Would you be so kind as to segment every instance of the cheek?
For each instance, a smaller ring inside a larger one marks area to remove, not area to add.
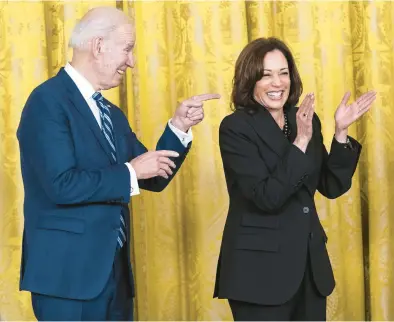
[[[261,80],[257,82],[254,89],[254,93],[256,94],[260,94],[260,95],[267,91],[267,90],[269,86],[269,85],[264,82],[264,81]]]
[[[105,57],[101,62],[100,66],[102,71],[104,74],[108,74],[111,71],[113,63],[112,59],[109,57]]]
[[[104,61],[104,65],[110,68],[113,68],[117,66],[120,60],[119,55],[115,55],[112,53],[111,55],[107,55],[103,60]]]
[[[288,91],[290,88],[291,82],[290,78],[286,77],[283,81],[283,82],[287,87]]]
[[[116,73],[116,70],[124,67],[126,63],[126,61],[123,55],[121,56],[115,57],[112,62],[112,68]]]

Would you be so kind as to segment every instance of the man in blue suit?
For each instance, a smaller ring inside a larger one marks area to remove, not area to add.
[[[74,50],[73,59],[55,76],[34,89],[27,101],[23,111],[17,135],[19,140],[23,181],[25,190],[24,211],[25,223],[24,230],[20,288],[31,292],[34,312],[38,320],[133,320],[133,280],[130,262],[130,227],[128,205],[131,196],[139,194],[139,188],[160,192],[166,187],[181,165],[190,147],[192,136],[189,128],[203,120],[203,100],[219,98],[217,94],[198,95],[182,102],[169,122],[157,144],[156,151],[147,151],[132,131],[124,114],[99,92],[119,85],[127,68],[134,66],[133,49],[135,41],[134,27],[129,19],[122,11],[107,6],[90,10],[76,26],[69,41]]]

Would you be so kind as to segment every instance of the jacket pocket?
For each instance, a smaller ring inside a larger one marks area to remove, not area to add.
[[[277,240],[273,238],[267,238],[266,236],[258,234],[243,234],[239,235],[236,243],[236,249],[243,250],[253,250],[258,251],[275,252],[279,252],[279,244]]]
[[[85,229],[85,222],[82,220],[77,218],[57,216],[55,215],[42,215],[38,217],[37,224],[37,229],[56,230],[65,231],[80,234],[84,233]]]
[[[279,229],[280,225],[280,221],[278,216],[266,215],[251,214],[245,213],[247,214],[243,214],[242,218],[241,225],[247,227],[260,227],[274,229]]]

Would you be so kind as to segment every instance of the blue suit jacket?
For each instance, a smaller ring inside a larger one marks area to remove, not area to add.
[[[99,295],[108,280],[116,250],[118,231],[120,224],[120,211],[124,212],[129,227],[130,176],[128,169],[124,163],[147,151],[132,131],[125,116],[120,109],[109,102],[114,130],[118,160],[115,164],[111,158],[108,145],[89,107],[74,83],[62,68],[57,75],[39,86],[31,94],[23,110],[17,134],[20,147],[22,173],[25,193],[24,208],[24,225],[20,289],[53,296],[75,299],[91,299]],[[176,136],[167,126],[157,145],[157,150],[165,149],[179,152],[181,156],[174,160],[178,170],[189,149],[184,147]],[[162,191],[172,179],[156,178],[139,181],[140,188],[155,191]]]

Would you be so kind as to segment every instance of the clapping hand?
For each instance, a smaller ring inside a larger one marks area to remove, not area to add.
[[[297,128],[297,136],[294,143],[299,149],[305,152],[308,144],[312,137],[313,132],[312,121],[315,107],[314,102],[315,98],[313,93],[308,93],[298,109],[296,116]]]
[[[376,98],[376,91],[369,91],[361,96],[355,101],[351,104],[347,105],[347,103],[350,97],[350,92],[346,92],[341,101],[335,113],[336,133],[341,132],[347,130],[349,126],[357,120],[363,115],[370,110],[372,104]]]

